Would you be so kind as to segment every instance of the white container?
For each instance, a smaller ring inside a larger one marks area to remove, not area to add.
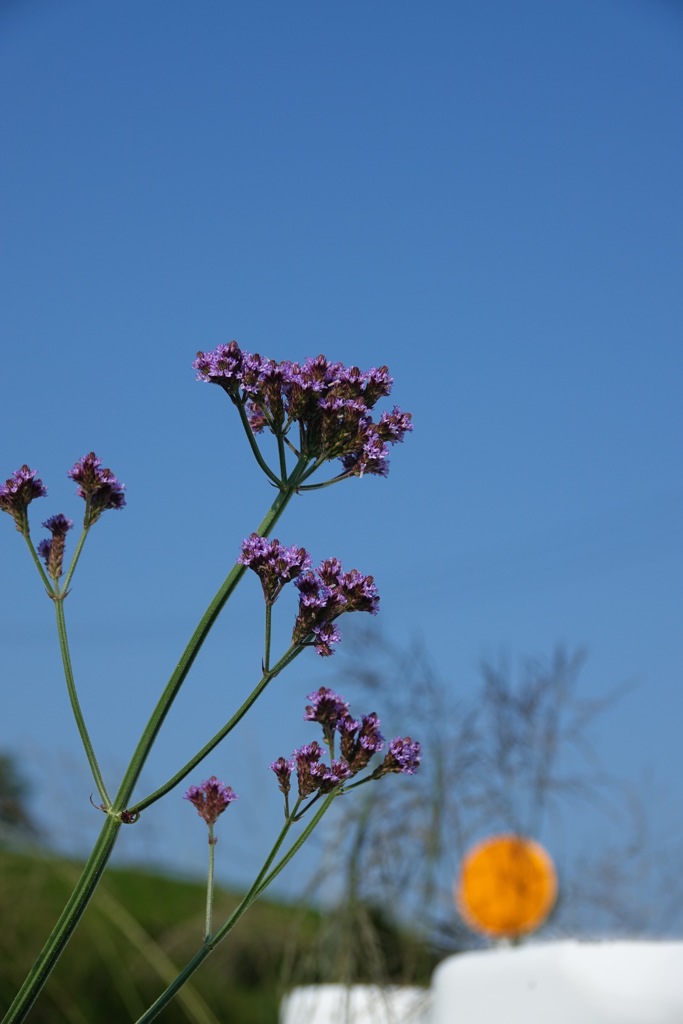
[[[683,1024],[683,942],[594,942],[565,941],[467,953],[450,957],[436,968],[432,986],[433,1007],[431,1024],[608,1024]]]
[[[296,988],[283,999],[280,1010],[280,1024],[429,1024],[430,994],[428,990],[415,987],[387,987],[368,985],[345,986],[329,984]]]

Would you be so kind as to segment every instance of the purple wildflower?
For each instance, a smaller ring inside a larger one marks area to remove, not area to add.
[[[331,645],[340,641],[340,634],[332,624],[336,618],[345,612],[356,611],[366,611],[376,615],[379,605],[379,598],[372,576],[365,576],[355,569],[345,573],[338,559],[330,558],[321,563],[317,571],[305,571],[296,579],[295,584],[299,591],[299,609],[293,632],[293,642],[303,644],[313,644],[320,655],[329,655],[333,653]]]
[[[242,553],[238,559],[239,563],[254,570],[261,580],[266,601],[271,605],[276,600],[285,584],[295,579],[302,573],[310,569],[311,561],[305,548],[285,547],[276,539],[270,541],[254,533],[242,542]]]
[[[215,775],[196,786],[191,786],[183,797],[194,805],[198,813],[211,828],[218,818],[229,805],[238,798],[230,786],[226,786]]]
[[[276,775],[281,792],[287,797],[291,787],[291,775],[296,765],[295,757],[285,758],[281,756],[275,761],[270,764],[270,768]]]
[[[303,746],[294,751],[293,756],[296,766],[299,798],[303,799],[316,791],[317,785],[314,775],[314,768],[319,762],[323,752],[322,748],[316,740]]]
[[[348,716],[340,720],[336,727],[341,736],[341,754],[349,764],[355,774],[367,766],[374,754],[382,750],[384,746],[384,739],[380,729],[380,720],[376,713],[372,712],[362,718],[361,723]]]
[[[338,629],[333,623],[327,622],[320,625],[314,626],[312,631],[314,648],[317,654],[321,656],[331,656],[334,652],[331,645],[341,643],[341,635]]]
[[[317,762],[311,766],[311,773],[317,789],[320,793],[325,794],[340,786],[343,782],[352,777],[354,773],[348,763],[344,759],[332,760],[330,766]]]
[[[412,775],[418,770],[421,762],[421,746],[419,742],[413,740],[409,737],[397,737],[390,742],[389,749],[382,763],[375,773],[376,777],[391,773],[401,773]]]
[[[84,519],[84,528],[88,528],[97,521],[103,512],[110,509],[120,509],[125,506],[124,485],[120,483],[110,469],[102,467],[101,461],[93,451],[79,459],[67,475],[78,484],[77,494],[86,501],[86,509]]]
[[[37,547],[37,552],[44,561],[49,574],[54,580],[58,580],[62,572],[66,533],[74,526],[73,522],[60,513],[49,518],[42,525],[51,532],[53,538],[42,540]]]
[[[346,701],[329,688],[321,687],[316,691],[310,693],[307,698],[312,703],[305,708],[304,721],[317,722],[323,726],[323,731],[327,742],[331,744],[331,736],[341,718],[348,717],[349,705]]]
[[[37,475],[37,471],[29,469],[28,465],[23,465],[20,469],[16,470],[6,482],[0,486],[0,510],[4,511],[13,516],[16,527],[23,535],[28,536],[29,530],[27,511],[28,506],[35,498],[46,496],[47,490]]]
[[[236,404],[246,407],[247,420],[254,434],[268,429],[279,437],[285,437],[294,424],[298,425],[298,454],[311,460],[342,459],[343,476],[372,474],[386,475],[388,471],[388,445],[401,441],[411,428],[410,414],[402,413],[396,406],[391,413],[383,413],[378,422],[373,421],[371,412],[378,400],[390,394],[393,382],[386,365],[363,372],[357,367],[329,361],[323,354],[302,363],[280,362],[241,350],[237,342],[233,341],[210,352],[198,352],[194,363],[198,380],[215,383],[222,387]]]

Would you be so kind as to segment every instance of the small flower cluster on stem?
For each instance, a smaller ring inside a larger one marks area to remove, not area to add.
[[[12,515],[16,526],[26,540],[51,596],[65,596],[59,592],[58,582],[63,572],[66,534],[73,528],[73,522],[61,513],[51,516],[41,525],[51,533],[51,538],[40,540],[35,551],[31,541],[27,507],[35,498],[47,496],[47,488],[37,476],[37,472],[24,465],[0,486],[0,510]],[[84,532],[108,509],[119,509],[125,506],[124,487],[110,470],[101,466],[101,460],[92,451],[79,460],[67,475],[79,484],[77,494],[85,500]],[[71,578],[83,541],[82,537],[69,573]],[[56,586],[50,587],[38,558],[43,560],[47,574]]]
[[[310,703],[305,709],[304,720],[321,724],[323,733],[323,741],[329,752],[330,764],[323,762],[324,747],[316,740],[297,748],[290,758],[280,757],[270,765],[285,799],[285,815],[289,817],[289,797],[292,774],[296,772],[298,803],[313,795],[314,799],[334,791],[342,792],[347,782],[356,777],[385,746],[378,715],[374,711],[358,720],[350,714],[348,702],[329,688],[322,687],[307,696]],[[370,774],[354,781],[353,786],[393,773],[414,774],[419,767],[421,759],[421,745],[409,737],[397,737],[391,741],[383,761]],[[339,756],[336,756],[335,742],[339,736]]]
[[[84,518],[84,528],[87,529],[96,522],[104,511],[111,509],[120,509],[125,506],[124,487],[118,480],[110,469],[102,467],[101,461],[94,452],[90,452],[77,461],[67,475],[78,484],[77,494],[85,500],[86,506]]]
[[[363,372],[359,368],[330,361],[322,354],[301,364],[288,361],[279,362],[241,350],[237,342],[233,341],[210,352],[198,352],[194,364],[198,380],[218,384],[239,408],[251,438],[267,430],[277,437],[280,448],[280,475],[263,466],[273,481],[282,479],[284,453],[283,442],[299,458],[312,465],[300,482],[324,462],[333,459],[341,460],[342,470],[333,480],[369,474],[387,476],[389,446],[402,441],[412,427],[411,416],[396,407],[373,420],[371,413],[377,402],[390,394],[393,382],[386,365]],[[293,441],[289,433],[296,424],[299,436]]]
[[[218,838],[214,836],[214,826],[218,818],[232,802],[238,799],[232,788],[219,780],[215,775],[200,784],[191,786],[187,791],[184,798],[190,801],[195,807],[199,815],[206,823],[208,827],[209,860],[204,935],[204,942],[208,941],[213,931],[213,908],[215,846]]]
[[[0,486],[0,510],[5,511],[13,517],[17,530],[28,538],[29,528],[27,510],[29,504],[35,499],[47,495],[47,489],[37,475],[37,471],[30,469],[28,465],[24,465]]]
[[[379,607],[379,596],[372,576],[365,576],[355,569],[345,572],[340,562],[334,557],[322,562],[317,570],[304,572],[294,581],[299,593],[299,609],[293,632],[293,642],[301,644],[313,644],[318,654],[329,657],[333,652],[331,645],[339,642],[341,637],[333,623],[341,614],[356,611],[363,611],[376,614]]]

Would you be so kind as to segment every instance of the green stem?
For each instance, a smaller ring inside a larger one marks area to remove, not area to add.
[[[260,681],[251,693],[227,723],[171,778],[158,789],[129,809],[129,815],[136,816],[169,792],[185,778],[235,727],[253,705],[269,683],[274,678],[302,652],[303,646],[293,644],[271,670],[263,675]]]
[[[264,658],[263,662],[264,674],[269,672],[270,661],[271,639],[272,605],[268,599],[265,603],[265,626],[264,649]]]
[[[62,591],[65,595],[68,589],[83,548],[85,541],[89,531],[89,528],[84,527],[80,536],[75,550],[66,576],[62,587]]]
[[[109,809],[111,805],[111,800],[108,794],[81,709],[74,678],[68,642],[64,610],[63,592],[54,602],[59,642],[63,666],[69,698],[74,716],[97,789],[105,809]]]
[[[260,467],[268,477],[277,487],[281,487],[285,485],[285,476],[280,480],[267,464],[260,451],[243,405],[241,401],[236,400],[235,403],[238,409],[241,421],[251,448],[254,455]]]
[[[285,867],[306,841],[320,821],[337,794],[333,792],[326,799],[314,817],[297,840],[278,863],[272,871],[268,870],[285,840],[294,820],[294,813],[298,807],[298,800],[292,814],[283,827],[274,846],[254,882],[238,906],[227,920],[200,948],[177,977],[138,1020],[135,1024],[147,1024],[156,1018],[208,956],[237,923],[241,917]]]
[[[57,962],[74,928],[88,904],[104,871],[122,823],[108,815],[99,837],[80,878],[41,952],[7,1012],[2,1024],[18,1024],[24,1020]]]
[[[213,824],[209,824],[209,836],[208,840],[209,850],[209,859],[207,885],[207,893],[205,923],[204,938],[205,942],[209,940],[212,930],[212,916],[213,904],[215,849],[216,839],[214,836]]]
[[[30,552],[32,558],[37,568],[48,594],[51,598],[55,596],[56,588],[54,584],[47,575],[45,571],[31,539],[29,533],[22,533]]]
[[[122,821],[121,815],[125,810],[149,752],[167,713],[211,628],[245,571],[245,567],[236,565],[221,586],[195,630],[150,718],[123,779],[96,844],[85,866],[81,877],[51,934],[6,1014],[2,1024],[19,1024],[24,1021],[73,933],[92,896],[114,847]],[[296,489],[297,470],[303,470],[302,465],[295,467],[292,484],[279,493],[257,532],[265,537],[275,525]]]

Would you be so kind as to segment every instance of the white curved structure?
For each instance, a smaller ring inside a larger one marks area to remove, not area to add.
[[[293,990],[281,1003],[280,1024],[430,1024],[428,1013],[430,1000],[429,990],[411,987],[387,987],[364,985],[346,986],[329,984],[301,987]]]
[[[433,1006],[430,1024],[595,1024],[683,1024],[683,942],[608,941],[598,942],[564,941],[461,954],[447,959],[434,972],[432,987]]]

